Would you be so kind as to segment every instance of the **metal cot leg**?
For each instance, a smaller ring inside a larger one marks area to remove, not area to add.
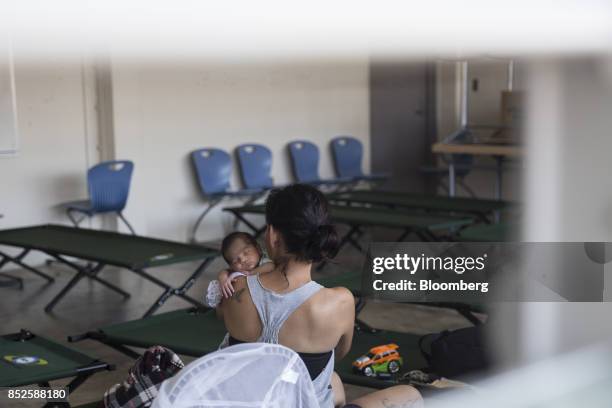
[[[16,264],[21,267],[41,277],[49,282],[54,282],[54,278],[47,274],[43,272],[24,263],[22,260],[30,251],[30,249],[24,249],[20,254],[15,257],[12,257],[3,252],[0,252],[0,255],[3,259],[2,267],[6,263],[4,260],[8,260],[7,262],[11,262]]]
[[[164,289],[164,291],[145,313],[143,318],[151,315],[165,303],[171,296],[177,296],[194,305],[201,308],[207,308],[204,304],[185,294],[215,257],[211,257],[203,261],[195,271],[187,279],[180,287],[174,288],[151,275],[142,269],[136,269],[132,271]]]
[[[57,254],[49,253],[48,254],[60,262],[72,268],[78,272],[47,305],[44,310],[47,312],[51,312],[57,303],[82,279],[87,277],[95,281],[120,294],[125,298],[129,298],[131,295],[115,285],[97,276],[97,275],[106,265],[102,263],[92,266],[81,267]]]
[[[0,287],[10,287],[17,286],[21,289],[23,289],[23,280],[20,278],[11,276],[6,274],[0,273]],[[9,258],[4,257],[0,262],[0,269],[6,264],[10,262]]]

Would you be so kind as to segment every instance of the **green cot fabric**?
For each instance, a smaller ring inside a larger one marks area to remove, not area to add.
[[[462,241],[479,242],[503,242],[510,241],[513,235],[514,227],[511,225],[503,223],[497,224],[477,225],[468,227],[461,231],[458,239]]]
[[[372,333],[355,331],[350,351],[342,360],[336,363],[335,370],[341,378],[344,383],[365,386],[373,388],[383,388],[394,385],[391,381],[369,377],[353,372],[352,366],[352,362],[359,357],[369,352],[372,347],[392,343],[399,345],[399,352],[403,359],[403,364],[401,372],[425,368],[427,364],[418,347],[419,335],[382,330]]]
[[[437,215],[408,213],[395,210],[391,211],[385,209],[381,209],[358,207],[348,207],[335,205],[331,207],[331,216],[333,221],[342,224],[369,226],[378,226],[396,228],[410,228],[436,230],[447,229],[471,224],[475,221],[469,217],[457,217]],[[248,206],[227,208],[224,210],[242,214],[264,214],[265,210],[264,205],[257,205],[253,206]]]
[[[226,332],[223,322],[217,319],[215,311],[197,312],[192,309],[184,309],[105,327],[99,330],[106,336],[105,343],[145,348],[155,345],[162,345],[179,354],[198,357],[216,350],[223,339]]]
[[[386,206],[395,206],[444,211],[450,211],[474,213],[487,213],[508,208],[513,204],[505,201],[452,197],[420,195],[419,194],[400,192],[380,191],[358,191],[338,193],[332,193],[327,195],[328,199],[334,201],[344,201],[374,204]]]
[[[0,244],[9,245],[38,250],[50,253],[71,256],[82,259],[133,269],[159,266],[207,258],[216,255],[216,251],[201,246],[105,231],[78,228],[56,225],[43,225],[30,227],[5,230],[0,231]]]
[[[19,386],[76,376],[78,369],[95,363],[97,360],[80,352],[57,343],[43,337],[37,336],[24,341],[13,341],[10,335],[0,337],[0,382],[0,386],[5,387]],[[5,360],[5,356],[31,356],[46,360],[48,364],[44,365],[16,365]]]

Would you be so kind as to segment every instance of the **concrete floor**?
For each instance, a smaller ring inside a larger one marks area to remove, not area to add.
[[[56,283],[48,284],[40,278],[26,271],[12,270],[10,275],[22,277],[24,281],[24,290],[0,286],[0,320],[3,333],[11,333],[23,328],[67,344],[66,336],[83,332],[110,324],[139,318],[161,292],[159,288],[132,273],[112,268],[102,271],[102,276],[132,293],[132,297],[127,301],[95,282],[82,280],[55,309],[51,314],[44,313],[43,308],[73,275],[73,271],[61,265],[55,264],[41,268],[56,278]],[[367,304],[360,316],[365,322],[375,327],[418,334],[422,334],[470,326],[469,322],[454,310],[419,305],[371,303]],[[70,401],[73,405],[99,400],[106,389],[125,378],[125,374],[133,361],[120,353],[95,341],[85,341],[70,345],[102,360],[116,365],[116,371],[98,373],[92,377],[71,396]],[[341,273],[361,267],[362,255],[347,247],[338,257],[336,262],[327,266],[323,271],[326,275]],[[181,284],[198,264],[187,263],[180,265],[153,269],[151,274],[170,284]],[[208,283],[225,264],[218,258],[205,272],[203,276],[190,291],[191,296],[198,298],[203,294]],[[159,312],[164,312],[189,306],[183,301],[175,297],[169,300]],[[351,399],[370,392],[368,388],[346,385],[347,397]],[[24,404],[8,405],[12,407],[37,407],[41,404]],[[67,382],[57,381],[53,385],[61,385]]]

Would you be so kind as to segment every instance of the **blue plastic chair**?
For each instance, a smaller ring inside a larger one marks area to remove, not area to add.
[[[266,147],[259,144],[244,144],[236,147],[236,153],[238,160],[242,180],[245,188],[252,190],[267,190],[273,188],[273,181],[271,176],[272,158],[272,152]]]
[[[298,140],[288,143],[288,149],[291,160],[294,178],[297,182],[309,184],[317,186],[328,185],[337,185],[350,182],[350,179],[344,179],[322,180],[319,175],[318,169],[319,163],[319,150],[317,146],[309,141]]]
[[[362,170],[363,147],[361,142],[357,139],[350,136],[339,136],[331,140],[331,147],[335,165],[336,172],[338,177],[348,179],[355,181],[381,181],[387,179],[388,175],[380,173],[365,175]]]
[[[206,207],[198,218],[192,230],[191,237],[191,241],[195,243],[197,230],[205,217],[209,212],[225,198],[237,197],[252,196],[261,192],[261,190],[248,190],[230,191],[230,182],[232,170],[232,164],[230,155],[226,152],[220,149],[214,148],[203,148],[192,152],[191,157],[194,165],[199,187],[202,194],[209,204]]]
[[[130,161],[107,161],[94,166],[88,170],[87,177],[89,196],[89,200],[84,200],[65,203],[67,216],[76,227],[86,218],[99,214],[112,213],[116,213],[128,228],[131,233],[135,235],[135,231],[122,213],[126,205],[128,197],[134,164]],[[83,214],[82,218],[78,219],[74,215],[78,213]]]

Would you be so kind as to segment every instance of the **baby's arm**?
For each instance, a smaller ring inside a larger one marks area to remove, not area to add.
[[[252,271],[241,272],[241,271],[232,272],[227,270],[221,272],[219,276],[219,281],[222,293],[225,298],[229,298],[233,295],[234,291],[233,285],[232,283],[238,278],[244,276],[252,275]]]
[[[275,265],[273,262],[266,262],[253,270],[251,274],[258,274],[263,273],[263,274],[271,272],[274,269]]]
[[[227,269],[223,269],[219,274],[217,279],[218,279],[221,290],[222,293],[225,298],[230,298],[233,293],[234,290],[231,282],[230,275],[230,271]]]
[[[232,283],[235,279],[241,276],[246,276],[246,274],[241,272],[231,272],[227,269],[220,271],[218,278],[220,284],[222,295],[223,293],[224,298],[229,298],[234,294],[234,289]],[[248,275],[271,272],[274,268],[274,262],[267,262],[252,270],[253,271],[248,271]]]

